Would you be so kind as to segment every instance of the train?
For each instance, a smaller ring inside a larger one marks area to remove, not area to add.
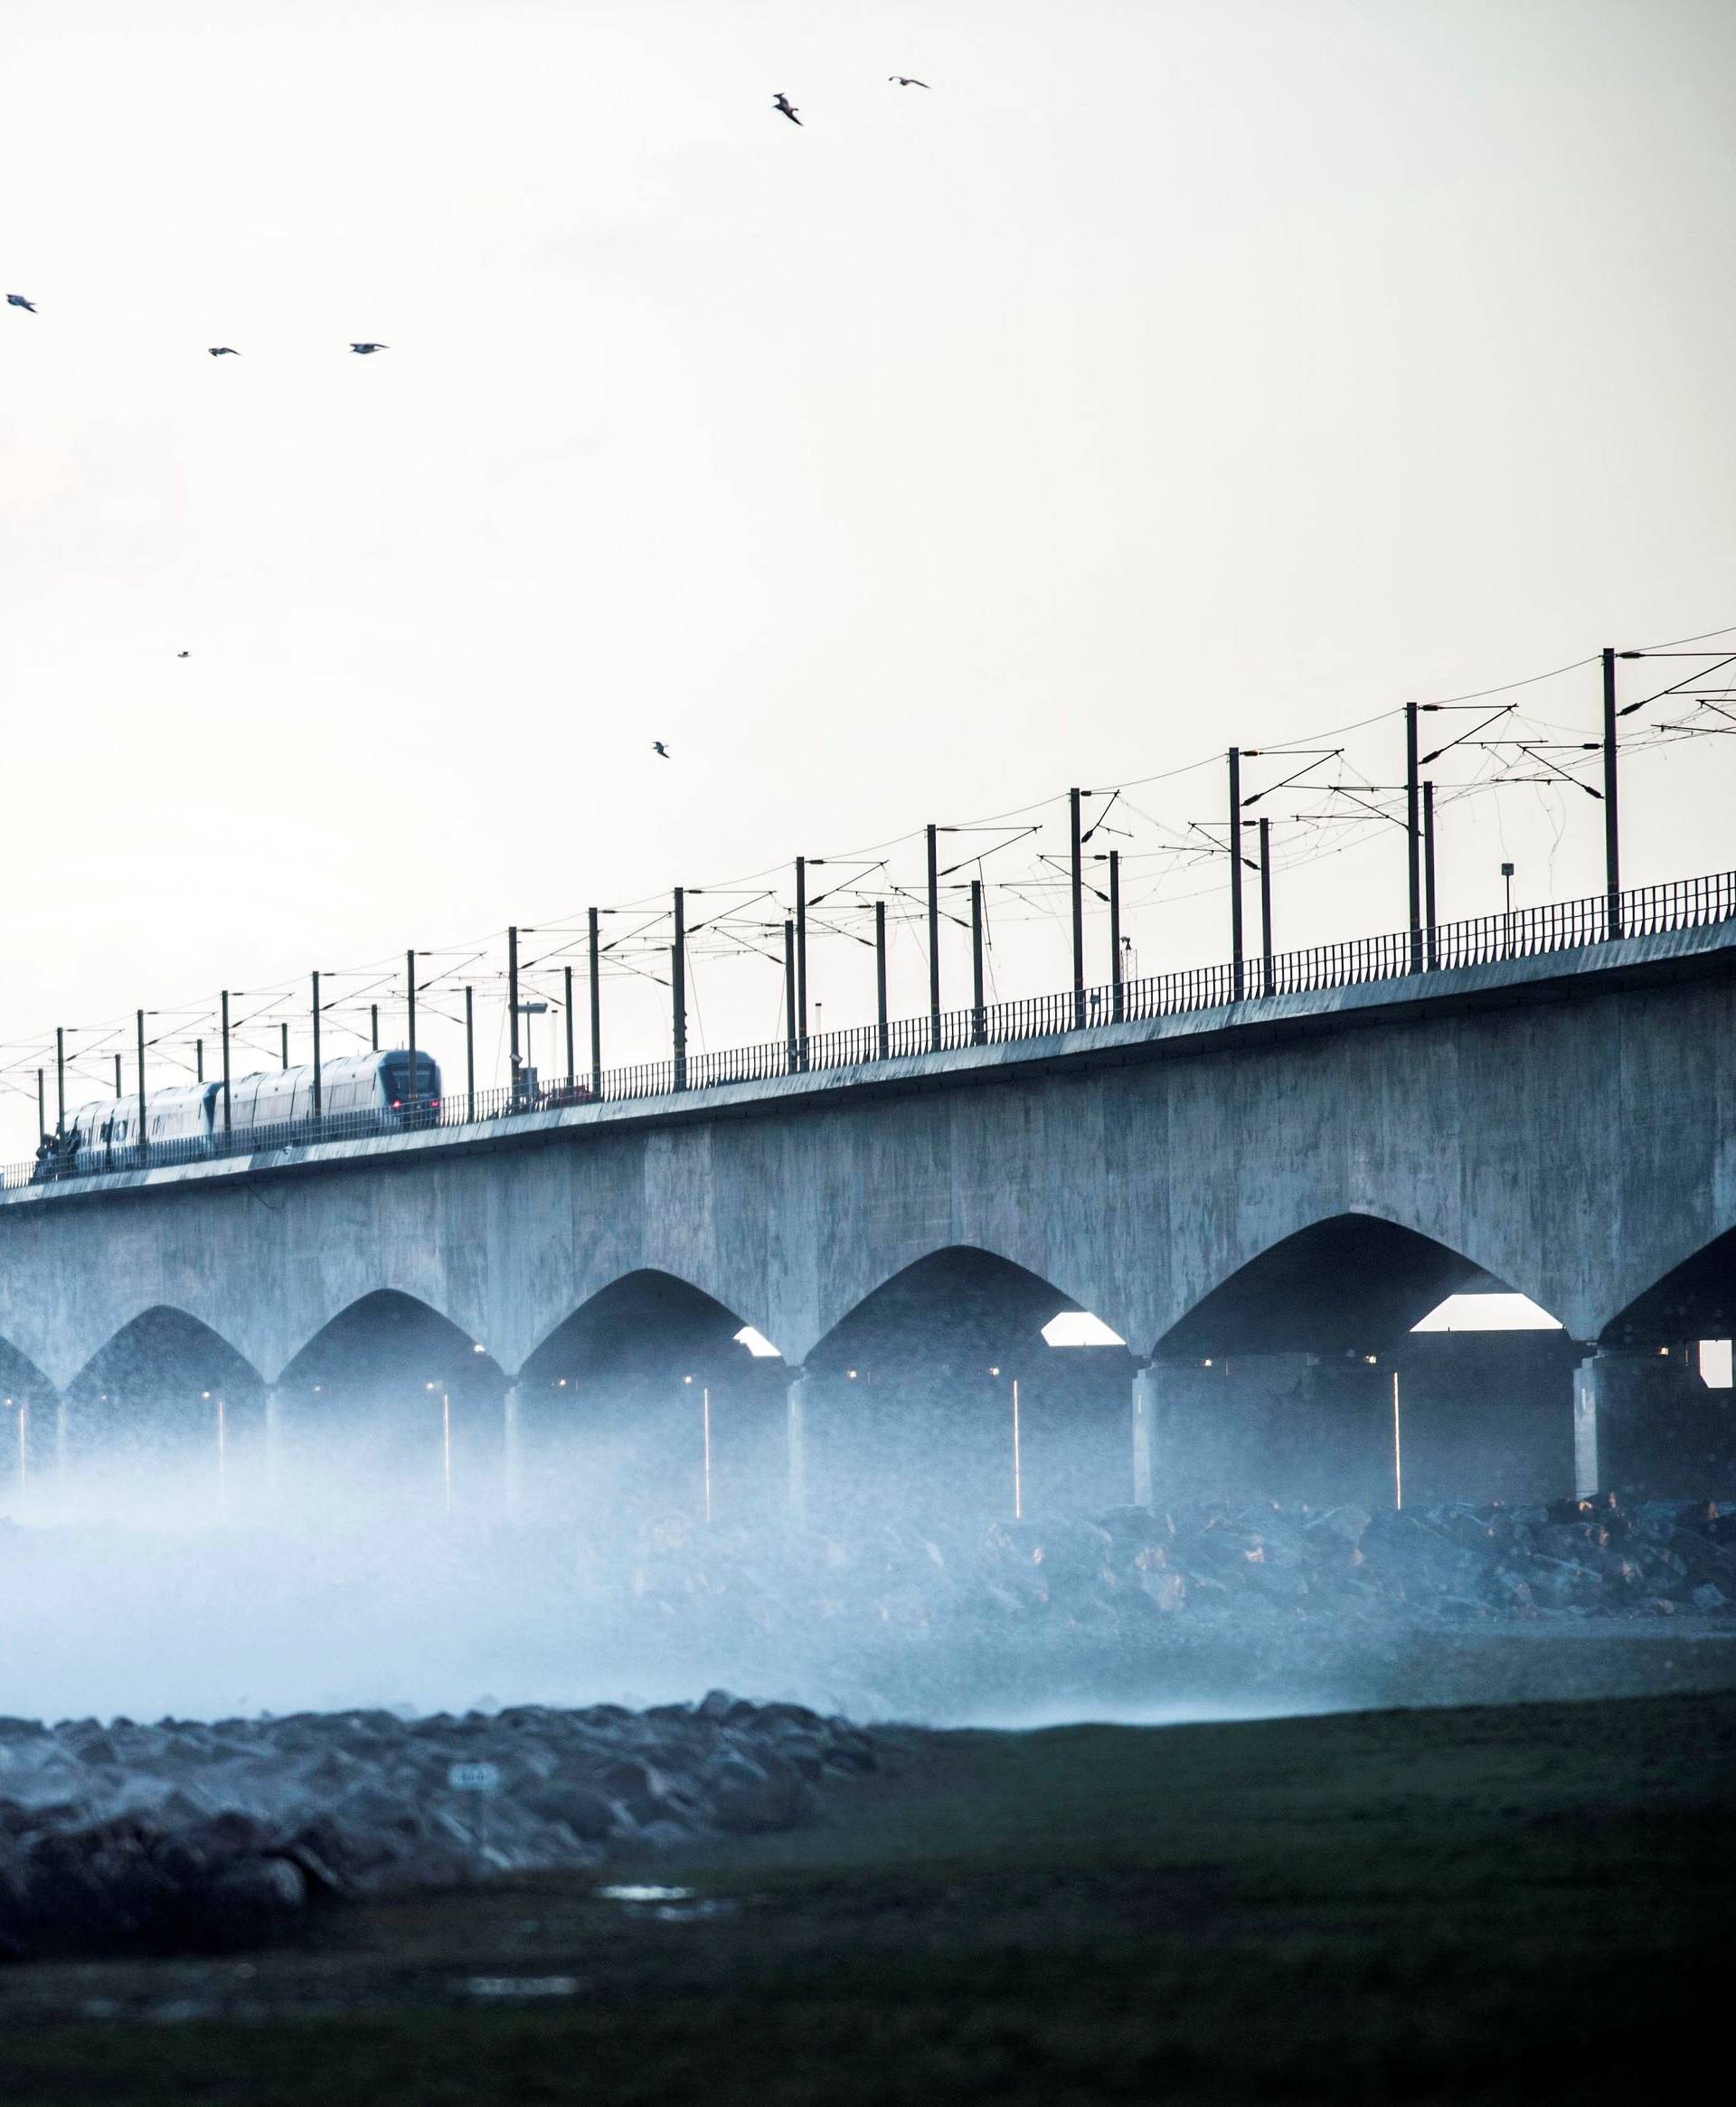
[[[179,1084],[147,1092],[144,1105],[144,1139],[152,1151],[162,1146],[172,1157],[196,1157],[203,1148],[245,1142],[248,1135],[306,1127],[314,1116],[314,1068],[310,1065],[251,1072],[230,1082],[227,1122],[221,1080]],[[439,1063],[423,1052],[405,1049],[390,1049],[321,1061],[320,1116],[343,1130],[375,1133],[439,1123],[442,1101]],[[35,1173],[38,1181],[135,1162],[141,1136],[138,1098],[113,1097],[90,1101],[72,1113],[61,1136],[45,1138]]]

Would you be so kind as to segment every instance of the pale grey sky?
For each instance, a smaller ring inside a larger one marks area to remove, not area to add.
[[[0,279],[40,310],[0,309],[0,657],[10,760],[8,1060],[49,1029],[250,987],[848,848],[1358,720],[1630,645],[1736,623],[1736,449],[1728,373],[1736,328],[1736,16],[1723,0],[1513,5],[1511,0],[1150,0],[1145,5],[595,5],[14,0],[0,19]],[[1444,912],[1498,905],[1505,855],[1527,901],[1596,890],[1600,834],[1590,799],[1523,789],[1465,803],[1442,827]],[[1736,756],[1714,740],[1637,759],[1627,788],[1628,869],[1635,882],[1728,864]],[[1285,870],[1319,840],[1297,828],[1278,858],[1279,942],[1397,925],[1403,902],[1397,834]],[[1133,923],[1144,970],[1223,954],[1222,902],[1171,868]],[[778,974],[747,957],[698,967],[698,1034],[714,1044],[776,1031]],[[1001,991],[1059,984],[1059,931],[998,906]],[[855,1021],[871,1000],[863,952],[839,941],[815,966],[827,1024]],[[612,1058],[661,1051],[660,990],[611,997]],[[1590,668],[1527,694],[1540,719],[1591,733],[1598,694]],[[1138,793],[1172,831],[1222,808],[1209,770]],[[1392,722],[1354,736],[1363,779],[1392,781],[1401,751]],[[900,941],[899,1007],[920,1007],[919,954]],[[33,1116],[12,1099],[0,1153],[27,1153]]]

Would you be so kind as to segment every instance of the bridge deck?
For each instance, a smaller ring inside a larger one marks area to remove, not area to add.
[[[86,1173],[62,1181],[0,1191],[0,1207],[76,1205],[141,1193],[354,1167],[571,1142],[587,1131],[741,1117],[873,1094],[902,1094],[982,1084],[1042,1071],[1187,1056],[1234,1039],[1317,1034],[1401,1018],[1443,1017],[1472,1009],[1560,999],[1610,989],[1736,971],[1736,916],[1705,924],[1523,956],[1246,999],[1122,1022],[806,1069],[760,1078],[536,1110],[503,1110],[471,1121],[420,1130],[306,1142],[140,1169]]]

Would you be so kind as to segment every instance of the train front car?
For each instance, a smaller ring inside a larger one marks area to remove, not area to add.
[[[335,1057],[320,1064],[318,1117],[315,1116],[314,1072],[311,1065],[249,1074],[231,1085],[228,1129],[224,1126],[221,1086],[213,1108],[213,1137],[220,1143],[247,1137],[258,1148],[304,1144],[323,1138],[337,1139],[439,1123],[440,1080],[439,1066],[427,1054],[417,1053],[413,1082],[409,1051],[395,1049]]]
[[[384,1105],[392,1124],[404,1129],[439,1125],[441,1109],[439,1069],[431,1056],[419,1050],[413,1055],[407,1050],[394,1050],[380,1054],[382,1089]]]

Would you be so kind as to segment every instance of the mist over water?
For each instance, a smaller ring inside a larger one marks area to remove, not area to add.
[[[203,1716],[384,1705],[422,1711],[510,1703],[674,1702],[716,1685],[835,1708],[962,1720],[1054,1705],[1052,1662],[1020,1670],[1016,1640],[983,1659],[951,1658],[935,1616],[1014,1493],[1003,1429],[969,1413],[949,1442],[939,1404],[916,1471],[902,1449],[875,1467],[867,1416],[833,1421],[817,1403],[809,1425],[811,1467],[820,1481],[805,1529],[789,1520],[781,1366],[736,1386],[661,1386],[661,1412],[630,1382],[590,1394],[579,1432],[557,1388],[525,1404],[514,1450],[507,1448],[498,1398],[391,1385],[322,1412],[315,1395],[268,1433],[261,1402],[203,1394],[134,1404],[85,1428],[59,1469],[43,1437],[31,1474],[0,1498],[0,1709],[31,1716]],[[1099,1714],[1128,1707],[1201,1715],[1184,1690],[1104,1692]],[[901,1427],[908,1395],[880,1430]],[[1244,1702],[1222,1691],[1208,1710]]]
[[[1467,1668],[1493,1630],[1518,1643],[1508,1596],[1491,1594],[1481,1630],[1465,1627],[1464,1547],[1442,1539],[1405,1584],[1364,1586],[1363,1552],[1394,1519],[1397,1375],[1374,1356],[1264,1355],[1166,1368],[1155,1511],[1134,1507],[1129,1355],[1119,1346],[1052,1351],[1041,1339],[1054,1296],[1035,1283],[1016,1309],[970,1299],[949,1276],[921,1308],[895,1282],[809,1360],[800,1404],[803,1518],[792,1515],[788,1368],[740,1344],[739,1319],[661,1276],[639,1276],[592,1299],[511,1381],[478,1344],[406,1297],[371,1297],[326,1328],[269,1390],[220,1340],[169,1310],[135,1320],[59,1398],[17,1393],[16,1441],[0,1471],[0,1711],[30,1716],[200,1717],[385,1705],[413,1709],[688,1701],[713,1686],[865,1717],[1015,1725],[1090,1719],[1154,1724],[1503,1695]],[[1535,1338],[1415,1344],[1404,1373],[1406,1475],[1418,1498],[1540,1503],[1571,1488],[1566,1346]],[[1605,1672],[1579,1647],[1588,1689]]]

